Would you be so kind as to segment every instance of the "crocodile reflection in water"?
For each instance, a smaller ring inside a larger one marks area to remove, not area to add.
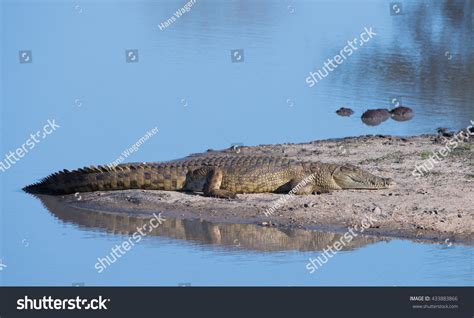
[[[205,244],[216,244],[226,246],[259,251],[279,251],[288,250],[311,251],[321,250],[341,239],[343,234],[339,233],[293,229],[271,228],[263,227],[252,224],[233,224],[217,223],[196,219],[180,219],[163,216],[167,220],[147,234],[151,236],[160,236],[193,241]],[[104,212],[74,207],[66,204],[58,197],[46,195],[37,195],[45,207],[55,216],[62,221],[73,223],[81,227],[104,229],[112,233],[127,235],[131,235],[136,232],[138,228],[149,222],[152,216],[121,213]],[[349,250],[386,240],[382,238],[358,235],[342,249]]]

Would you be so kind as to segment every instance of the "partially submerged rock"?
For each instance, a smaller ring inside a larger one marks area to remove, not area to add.
[[[361,116],[361,120],[367,125],[372,126],[376,126],[385,121],[391,117],[391,114],[388,109],[369,109]]]
[[[351,116],[354,112],[353,110],[349,108],[342,107],[335,112],[340,116],[345,116],[343,117]]]
[[[402,106],[399,106],[390,111],[392,118],[393,119],[397,121],[406,121],[411,120],[414,116],[414,112],[411,108]]]
[[[438,129],[437,127],[438,136],[443,137],[449,138],[453,137],[455,133],[453,131],[449,131],[449,129],[445,127],[439,127]]]

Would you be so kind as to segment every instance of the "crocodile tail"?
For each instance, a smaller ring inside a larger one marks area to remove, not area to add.
[[[71,194],[81,192],[106,191],[134,189],[169,190],[178,190],[179,184],[181,178],[183,183],[185,179],[180,177],[179,171],[170,167],[148,164],[122,164],[124,165],[110,166],[87,167],[72,171],[64,170],[53,174],[43,179],[39,182],[22,188],[26,193],[37,194],[60,195]]]

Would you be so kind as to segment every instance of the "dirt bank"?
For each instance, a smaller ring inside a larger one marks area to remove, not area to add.
[[[427,175],[416,178],[412,173],[416,166],[422,165],[432,153],[444,147],[451,138],[438,135],[424,135],[414,137],[374,136],[354,137],[336,140],[327,140],[298,144],[266,145],[207,152],[199,155],[207,156],[219,152],[233,152],[237,155],[244,154],[275,154],[297,159],[340,163],[344,162],[358,165],[379,176],[390,177],[397,181],[396,189],[369,191],[346,190],[325,194],[298,197],[290,200],[269,217],[265,216],[264,211],[281,198],[282,194],[259,194],[239,195],[237,199],[231,201],[175,192],[132,190],[127,191],[84,193],[66,196],[61,199],[64,203],[79,208],[94,210],[143,214],[160,211],[166,216],[184,219],[202,219],[207,221],[225,223],[254,223],[267,226],[345,231],[349,226],[358,225],[369,216],[376,220],[364,234],[469,244],[473,244],[472,237],[474,202],[474,148],[473,137],[461,143],[445,158],[434,165]]]

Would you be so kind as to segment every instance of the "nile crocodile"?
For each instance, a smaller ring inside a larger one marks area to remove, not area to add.
[[[285,158],[253,155],[236,155],[228,156],[216,155],[218,156],[190,158],[160,163],[130,163],[111,166],[88,167],[72,171],[64,170],[53,174],[36,183],[22,189],[28,193],[37,194],[63,195],[81,192],[104,191],[136,189],[201,192],[206,196],[224,198],[235,198],[237,193],[261,193],[266,192],[283,193],[306,194],[342,189],[380,189],[392,187],[395,183],[392,179],[378,177],[368,172],[349,164],[336,164],[293,160]],[[302,181],[311,176],[310,182],[301,185]],[[297,191],[293,190],[298,185]]]

